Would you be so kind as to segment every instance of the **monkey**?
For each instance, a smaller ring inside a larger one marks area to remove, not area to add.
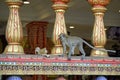
[[[59,38],[61,41],[63,48],[63,54],[66,53],[66,46],[70,47],[69,48],[69,52],[67,58],[68,56],[68,60],[71,60],[71,55],[74,54],[74,50],[77,45],[79,49],[79,50],[82,54],[82,58],[84,58],[86,54],[83,48],[83,43],[84,43],[90,47],[90,48],[98,50],[106,51],[115,53],[117,51],[112,50],[100,49],[98,49],[94,47],[84,40],[82,38],[74,36],[69,36],[63,33],[62,32],[59,36]]]
[[[44,48],[40,49],[40,47],[36,47],[35,50],[35,54],[47,54],[47,52],[48,52],[46,48]]]

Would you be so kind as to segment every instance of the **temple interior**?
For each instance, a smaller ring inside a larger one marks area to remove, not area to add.
[[[0,0],[0,11],[1,9],[0,16],[0,80],[120,80],[120,4],[119,6],[120,0]],[[70,39],[65,41],[67,48],[65,52],[63,41],[59,37],[60,33],[64,33],[67,37],[64,39]],[[82,39],[78,44],[76,40],[77,38]],[[69,40],[73,41],[71,46]],[[83,57],[84,53],[86,55]]]

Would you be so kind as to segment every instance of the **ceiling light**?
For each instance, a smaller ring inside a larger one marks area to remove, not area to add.
[[[68,27],[72,29],[76,27],[73,26]]]
[[[25,4],[29,4],[31,3],[27,0],[23,0],[23,3]]]
[[[120,9],[119,12],[120,14]]]
[[[107,29],[108,28],[104,28],[105,32]]]

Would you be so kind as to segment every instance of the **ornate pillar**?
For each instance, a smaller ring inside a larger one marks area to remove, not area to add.
[[[52,0],[53,4],[54,2],[53,6],[52,6],[56,13],[56,18],[54,26],[53,34],[53,38],[54,46],[51,52],[53,54],[62,54],[63,53],[63,49],[59,39],[59,35],[62,33],[63,33],[67,34],[65,22],[64,17],[65,10],[66,10],[68,6],[67,7],[67,2],[68,4],[69,0]]]
[[[4,52],[6,54],[23,54],[24,53],[23,48],[20,43],[21,43],[21,42],[23,38],[23,34],[22,25],[20,21],[18,9],[19,9],[20,5],[22,5],[22,0],[6,0],[7,5],[8,3],[9,9],[10,11],[7,25],[6,30],[6,39],[8,43],[8,44],[5,49]]]
[[[95,16],[95,20],[93,32],[92,37],[92,42],[94,46],[95,47],[99,49],[104,49],[104,45],[106,44],[106,35],[104,27],[103,17],[105,12],[107,9],[105,7],[108,3],[109,5],[110,0],[88,0],[89,3],[93,6],[92,10]],[[92,56],[96,56],[107,57],[108,55],[109,54],[105,51],[95,50],[96,49],[92,50],[91,55]]]

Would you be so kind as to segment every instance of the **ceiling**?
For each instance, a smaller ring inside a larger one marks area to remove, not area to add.
[[[92,30],[94,22],[94,16],[91,10],[91,5],[86,1],[88,0],[71,0],[68,4],[69,7],[68,8],[66,11],[65,16],[65,21],[67,25],[67,27],[73,25],[71,26],[75,26],[75,29],[73,30],[68,29],[72,34],[77,35],[85,36],[90,37]],[[28,5],[24,5],[21,7],[19,13],[20,11],[20,17],[22,22],[28,21],[26,22],[33,21],[48,21],[50,23],[54,23],[55,17],[55,13],[53,9],[51,7],[53,3],[52,4],[51,0],[29,0],[30,2],[30,4]],[[104,19],[105,26],[120,26],[120,11],[119,13],[120,7],[120,0],[111,0],[110,4],[107,7],[108,10],[107,10],[105,14]],[[8,7],[5,2],[5,0],[0,0],[0,21],[7,21],[9,12]],[[79,34],[77,34],[81,32],[80,31],[84,33]],[[48,31],[50,31],[49,29]]]

